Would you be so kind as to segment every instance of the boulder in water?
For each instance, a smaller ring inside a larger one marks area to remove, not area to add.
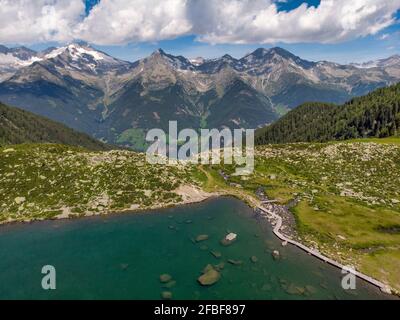
[[[244,263],[240,260],[237,260],[229,259],[228,262],[229,263],[236,266],[242,265]]]
[[[172,292],[166,291],[165,291],[161,293],[161,297],[166,300],[168,300],[172,299]]]
[[[222,262],[216,265],[215,266],[216,269],[220,271],[220,270],[224,269],[225,265],[225,264],[226,263]]]
[[[172,276],[168,274],[163,274],[161,275],[160,276],[160,282],[163,283],[167,283],[171,281],[172,280]]]
[[[274,250],[272,253],[273,258],[276,260],[278,260],[280,257],[280,252],[278,250]]]
[[[198,278],[198,282],[203,286],[210,286],[214,284],[220,280],[220,274],[217,270],[216,271],[212,265],[207,265],[203,271],[203,274]]]
[[[222,257],[222,253],[218,251],[211,251],[211,253],[214,257],[218,259]]]
[[[123,263],[121,265],[120,263],[120,268],[123,270],[127,270],[129,266],[129,264]]]
[[[224,246],[228,246],[230,245],[237,240],[237,234],[230,232],[232,233],[228,233],[221,241],[221,244]]]
[[[310,294],[315,294],[317,291],[317,289],[311,285],[306,285],[305,288]]]
[[[209,239],[209,236],[205,234],[197,236],[195,240],[197,241],[195,242],[201,242]]]
[[[176,281],[174,280],[172,280],[168,282],[162,287],[169,289],[173,288],[176,284]]]
[[[206,273],[211,270],[215,268],[210,264],[208,264],[203,270],[202,272],[203,274]]]

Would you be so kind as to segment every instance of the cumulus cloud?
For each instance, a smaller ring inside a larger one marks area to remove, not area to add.
[[[190,22],[187,18],[187,0],[182,0],[102,0],[98,5],[93,8],[89,15],[80,25],[76,31],[77,36],[85,40],[102,44],[117,44],[138,41],[153,41],[173,38],[188,33],[193,28]]]
[[[67,41],[71,39],[72,35],[72,31],[78,23],[82,20],[85,8],[84,3],[80,0],[37,0],[33,1],[29,0],[0,0],[0,43],[29,43],[49,41]]]
[[[274,2],[267,0],[224,0],[212,1],[192,0],[193,5],[203,9],[198,14],[194,12],[190,15],[199,33],[199,39],[206,42],[217,43],[271,43],[280,41],[289,43],[298,42],[309,42],[332,43],[343,41],[358,37],[377,33],[395,22],[394,14],[400,7],[400,0],[322,0],[318,7],[309,7],[304,4],[293,10],[279,12]]]
[[[97,44],[121,44],[133,42],[164,40],[190,34],[196,35],[199,41],[211,43],[242,43],[307,42],[334,43],[376,33],[395,23],[395,12],[400,9],[400,0],[322,0],[318,7],[308,7],[305,3],[292,11],[279,11],[276,4],[285,0],[113,0],[102,0],[85,17],[85,8],[83,0],[0,0],[0,42],[11,43],[19,42],[64,41],[80,39]]]

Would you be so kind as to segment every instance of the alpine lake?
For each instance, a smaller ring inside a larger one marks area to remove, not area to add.
[[[341,270],[324,263],[293,246],[283,246],[273,233],[272,228],[266,221],[259,220],[254,211],[241,201],[230,197],[222,197],[195,204],[139,213],[125,213],[75,219],[41,221],[25,224],[20,223],[0,226],[0,299],[163,299],[249,299],[264,300],[287,299],[389,299],[394,297],[382,293],[379,289],[357,278],[356,290],[344,290],[341,285],[342,277]],[[41,283],[44,276],[41,272],[44,265],[54,266],[56,271],[56,290],[43,290]],[[209,286],[202,285],[197,281],[208,264],[219,272],[219,281]],[[220,242],[230,232],[237,234],[237,239],[229,245],[224,245]],[[273,250],[279,250],[279,257],[273,256]]]

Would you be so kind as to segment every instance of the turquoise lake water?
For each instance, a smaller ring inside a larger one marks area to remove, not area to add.
[[[173,299],[384,299],[392,297],[382,294],[377,288],[357,279],[357,290],[343,290],[341,286],[341,274],[339,270],[320,261],[292,246],[282,247],[280,242],[273,234],[270,226],[257,220],[254,211],[240,201],[232,198],[219,198],[196,204],[138,214],[128,213],[71,220],[62,220],[0,226],[0,299],[160,299],[162,291],[171,291]],[[207,264],[216,265],[225,262],[219,282],[209,288],[198,285],[197,279]],[[41,270],[44,265],[53,265],[56,269],[56,290],[46,291],[41,288]],[[239,235],[237,241],[228,247],[222,246],[219,241],[230,231]],[[165,273],[170,274],[176,282],[175,286],[165,289],[158,276]],[[202,233],[208,235],[210,239],[197,243],[192,240]],[[281,258],[275,261],[271,254],[274,249],[280,250]],[[219,251],[223,256],[217,260],[210,251]],[[229,259],[242,261],[241,266],[228,263]],[[250,260],[253,255],[257,258],[256,264]]]

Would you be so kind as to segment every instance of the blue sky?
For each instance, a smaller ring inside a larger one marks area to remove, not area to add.
[[[238,35],[231,34],[232,22],[228,19],[222,20],[221,24],[226,24],[226,30],[218,34],[219,30],[203,25],[201,20],[213,14],[211,10],[218,10],[218,4],[210,8],[199,18],[192,13],[188,21],[195,26],[184,30],[174,31],[169,35],[157,38],[157,28],[154,36],[149,38],[140,33],[136,35],[129,30],[122,32],[119,38],[113,39],[110,35],[103,41],[102,34],[91,36],[100,28],[108,26],[99,24],[87,27],[88,32],[82,36],[94,41],[89,41],[93,46],[121,59],[132,61],[145,57],[155,50],[160,47],[170,53],[177,55],[183,55],[190,58],[201,56],[207,58],[215,58],[227,53],[238,58],[257,48],[279,46],[284,48],[303,58],[311,60],[325,60],[343,63],[366,61],[386,57],[400,53],[400,10],[393,10],[393,3],[400,9],[400,0],[365,0],[365,7],[381,3],[381,10],[374,16],[357,17],[355,13],[342,21],[329,31],[329,22],[321,22],[322,27],[311,35],[307,35],[307,27],[303,31],[296,28],[302,17],[292,18],[288,16],[282,26],[278,26],[276,30],[265,28],[265,37],[262,27],[254,31],[250,28],[241,34],[241,30],[247,28],[238,21],[237,30]],[[276,6],[278,12],[275,16],[282,12],[293,13],[302,5],[306,11],[305,3],[310,8],[322,9],[321,0],[256,0],[259,6],[252,12],[244,7],[235,8],[244,15],[249,14],[257,15],[264,2],[269,2]],[[85,0],[84,15],[88,16],[93,13],[93,21],[110,18],[119,21],[113,17],[120,17],[119,12],[105,16],[106,10],[110,11],[101,0]],[[376,23],[387,12],[395,12],[395,20],[374,34],[362,34],[365,29],[369,27],[369,23]],[[37,50],[53,45],[57,46],[64,41],[33,41],[27,45]],[[168,17],[169,11],[165,14],[170,20],[176,18],[179,29],[187,17]],[[362,22],[344,30],[340,29],[341,24],[351,24],[358,19]],[[333,12],[330,18],[334,22],[342,17]],[[95,17],[93,9],[97,4],[100,14]],[[196,2],[205,0],[189,0],[193,5],[195,13]],[[127,3],[122,0],[110,0],[116,4]],[[341,2],[346,6],[345,0],[336,0],[335,4]],[[321,23],[315,17],[310,23]],[[153,24],[157,27],[164,22],[157,21]],[[278,35],[286,25],[288,30]],[[342,38],[335,35],[341,33],[346,34]],[[361,8],[354,8],[354,12],[358,12]],[[131,30],[137,30],[138,26],[133,26]],[[148,0],[148,6],[152,6],[150,2],[155,0]],[[223,0],[228,3],[236,0]],[[340,8],[331,8],[332,12]],[[291,38],[291,32],[297,35]],[[131,14],[136,14],[134,7]],[[269,43],[268,38],[274,39]],[[141,10],[138,4],[137,11]],[[102,14],[100,9],[105,9]],[[144,12],[144,17],[149,13]],[[131,0],[138,2],[142,0]],[[328,2],[332,0],[322,0]]]

